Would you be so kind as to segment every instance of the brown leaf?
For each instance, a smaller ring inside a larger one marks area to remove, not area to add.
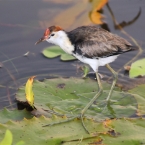
[[[112,121],[113,120],[107,119],[109,120],[105,120],[103,123],[103,124],[107,129],[109,127]]]

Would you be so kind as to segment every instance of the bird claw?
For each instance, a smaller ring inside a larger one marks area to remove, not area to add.
[[[111,106],[111,104],[118,102],[115,100],[104,100],[99,103],[98,104],[100,108],[104,108],[102,110],[102,112],[105,111],[106,108],[110,108]]]
[[[57,122],[49,124],[42,126],[43,127],[51,126],[56,125],[63,123],[65,123],[71,121],[76,118],[78,118],[78,116],[76,116],[69,118],[69,119]],[[79,115],[79,117],[80,117],[80,116]]]
[[[85,130],[88,134],[90,134],[86,127],[85,126],[83,119],[84,119],[83,115],[81,114],[70,118],[69,119],[58,122],[53,123],[42,126],[43,127],[51,126],[58,125],[59,124],[68,122],[78,118],[80,118],[82,122],[82,125]]]

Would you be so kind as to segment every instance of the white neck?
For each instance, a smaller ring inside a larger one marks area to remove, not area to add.
[[[56,34],[55,35],[46,41],[49,41],[47,42],[52,43],[61,47],[66,53],[71,54],[72,54],[72,51],[74,51],[74,47],[71,43],[67,35],[64,31],[58,31],[54,33]]]

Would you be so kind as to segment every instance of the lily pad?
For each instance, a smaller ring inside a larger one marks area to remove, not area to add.
[[[25,109],[23,110],[16,110],[18,109],[12,110],[4,109],[0,111],[0,123],[5,123],[10,120],[17,121],[23,120],[25,118],[29,119],[33,117],[33,115],[32,115],[27,111]]]
[[[43,50],[42,53],[45,57],[52,58],[56,58],[54,57],[62,56],[59,58],[63,61],[77,60],[76,59],[76,58],[71,55],[67,54],[58,46],[50,46],[52,47],[48,47]]]
[[[136,104],[138,105],[137,110],[137,115],[141,116],[145,115],[145,84],[141,84],[143,85],[140,85],[128,91],[133,94],[138,103]]]
[[[69,78],[56,78],[54,79],[47,79],[42,82],[34,79],[33,86],[33,91],[35,95],[35,100],[34,104],[36,108],[34,110],[39,112],[45,115],[38,118],[34,117],[31,119],[24,119],[20,121],[12,121],[4,122],[4,124],[0,124],[0,140],[2,140],[2,134],[7,130],[5,129],[10,129],[13,135],[14,144],[22,139],[26,144],[38,144],[46,145],[44,144],[59,145],[73,145],[80,144],[78,145],[91,144],[101,144],[112,145],[112,143],[116,145],[124,144],[127,145],[134,145],[142,143],[145,144],[145,123],[145,119],[139,118],[129,119],[125,117],[132,117],[136,114],[139,115],[138,112],[143,113],[144,106],[140,107],[140,103],[145,104],[145,97],[141,96],[144,94],[144,86],[140,86],[129,91],[129,93],[120,91],[120,88],[116,87],[113,92],[110,103],[104,108],[106,104],[104,102],[110,90],[111,85],[106,83],[107,82],[102,82],[104,90],[102,95],[98,97],[92,105],[85,114],[84,118],[84,122],[85,126],[90,133],[89,135],[83,127],[80,118],[76,118],[72,120],[68,121],[69,117],[75,116],[79,114],[84,107],[94,96],[98,90],[98,86],[96,80],[89,79]],[[25,86],[22,86],[18,91],[16,95],[17,100],[22,103],[26,101],[25,96]],[[143,90],[142,94],[137,92]],[[49,111],[52,111],[51,117]],[[51,126],[44,126],[49,124]],[[53,113],[58,115],[52,115]],[[45,112],[44,114],[42,110]]]
[[[144,121],[145,121],[144,119],[122,119],[124,118],[117,120],[112,120],[109,125],[114,131],[114,132],[110,134],[102,135],[101,136],[103,140],[103,144],[110,145],[114,144],[115,145],[130,145],[145,144],[145,125]],[[113,135],[118,134],[118,137],[117,137]],[[109,137],[112,136],[111,138]]]
[[[145,74],[145,59],[140,59],[142,60],[137,60],[136,62],[132,63],[131,68],[129,72],[129,77],[132,78],[140,76],[144,76]]]
[[[137,107],[137,103],[133,95],[122,92],[114,91],[112,95],[112,101],[111,103],[107,105],[105,109],[104,108],[106,104],[102,102],[106,99],[106,98],[109,93],[109,90],[106,90],[87,111],[85,114],[86,117],[92,118],[98,121],[102,121],[106,119],[113,118],[129,117],[136,113]],[[56,112],[62,113],[68,115],[68,117],[71,113],[71,115],[75,115],[80,114],[80,113],[85,106],[86,106],[88,102],[90,102],[93,97],[98,92],[94,92],[92,93],[87,93],[77,94],[79,97],[79,99],[74,99],[73,101],[68,99],[64,100],[57,101],[53,101],[48,103],[47,104],[48,107]]]
[[[98,86],[96,81],[94,80],[89,79],[69,78],[57,78],[55,79],[47,79],[43,81],[45,82],[40,82],[35,80],[33,84],[33,91],[35,95],[35,104],[34,104],[38,111],[40,109],[49,111],[52,110],[56,113],[68,116],[78,115],[81,111],[93,97],[94,97],[98,90]],[[103,94],[98,98],[97,98],[95,103],[89,108],[85,114],[86,117],[92,118],[99,121],[102,120],[109,118],[113,118],[128,117],[132,116],[136,114],[137,108],[137,102],[133,95],[128,93],[122,92],[121,93],[119,88],[115,88],[115,90],[112,95],[112,102],[105,109],[103,108],[107,105],[104,103],[105,98],[106,99],[110,89],[111,85],[106,83],[107,82],[103,82],[103,86],[104,90]],[[24,85],[23,87],[19,89],[16,95],[16,99],[21,102],[25,102]],[[47,116],[47,114],[44,115]]]
[[[4,124],[0,124],[0,140],[2,140],[3,136],[3,132],[4,132],[9,128],[13,135],[13,144],[15,144],[19,141],[22,140],[26,143],[24,144],[46,145],[50,144],[51,145],[75,145],[77,144],[82,145],[87,144],[85,145],[94,144],[101,144],[112,145],[112,143],[116,145],[134,145],[142,143],[143,145],[145,142],[145,133],[144,135],[145,129],[145,119],[128,119],[124,118],[120,119],[106,120],[103,122],[99,123],[89,119],[85,119],[84,122],[91,133],[91,134],[86,133],[81,124],[81,122],[79,119],[75,119],[69,122],[65,123],[66,124],[62,123],[52,126],[45,127],[41,127],[46,124],[50,123],[50,124],[56,121],[63,121],[68,119],[65,117],[60,117],[54,116],[51,118],[46,118],[42,116],[40,118],[36,118],[28,119],[30,120],[25,119],[19,122],[16,122],[10,121]]]
[[[0,140],[2,140],[2,133],[5,132],[5,131],[8,127],[11,131],[13,135],[13,142],[14,144],[20,140],[21,139],[26,143],[24,144],[33,145],[31,144],[40,145],[48,145],[48,144],[52,145],[56,145],[63,144],[63,142],[67,142],[75,140],[79,140],[78,141],[83,137],[84,141],[84,143],[89,139],[94,140],[92,139],[96,137],[93,135],[88,134],[84,129],[81,124],[81,121],[78,119],[73,120],[65,124],[62,123],[57,125],[46,127],[41,127],[46,124],[51,123],[58,121],[63,121],[68,119],[65,117],[60,117],[54,116],[51,118],[46,118],[42,116],[40,118],[36,118],[30,119],[29,120],[25,119],[23,121],[17,122],[10,121],[4,124],[0,124]],[[98,123],[91,120],[86,120],[88,119],[84,120],[86,124],[89,124],[87,126],[90,131],[94,132],[98,130],[101,132],[106,132],[107,130],[108,129],[104,127],[102,123]]]

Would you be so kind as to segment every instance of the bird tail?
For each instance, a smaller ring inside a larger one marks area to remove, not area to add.
[[[130,46],[131,49],[129,50],[132,51],[139,50],[139,47],[135,46]]]

